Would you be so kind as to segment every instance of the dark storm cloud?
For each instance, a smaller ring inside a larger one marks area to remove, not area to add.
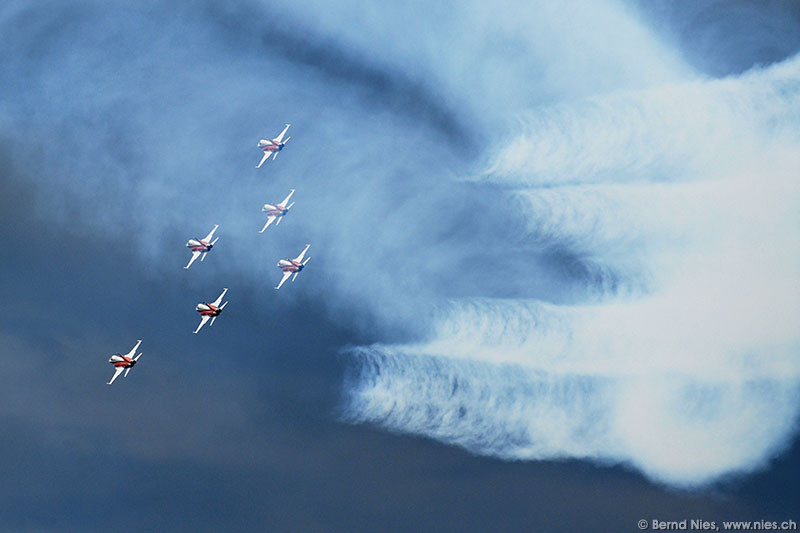
[[[768,65],[782,60],[796,53],[800,48],[800,4],[791,0],[740,1],[706,0],[691,2],[668,1],[658,2],[632,2],[663,37],[667,41],[677,44],[688,61],[709,75],[718,76],[740,73],[756,65]]]
[[[390,107],[395,112],[407,115],[418,121],[431,124],[436,134],[453,143],[462,151],[476,149],[478,138],[470,123],[476,119],[446,105],[445,95],[437,92],[432,84],[436,80],[414,79],[389,63],[381,64],[379,54],[367,55],[364,51],[350,50],[332,37],[324,38],[288,17],[277,19],[272,14],[272,7],[249,2],[231,2],[223,5],[212,3],[205,6],[205,14],[221,28],[221,39],[230,46],[234,43],[252,53],[276,55],[294,67],[311,68],[328,83],[342,84],[357,91],[362,102],[381,107]]]
[[[408,64],[309,30],[292,18],[249,3],[227,11],[206,2],[142,9],[128,3],[5,4],[2,26],[8,53],[2,58],[0,167],[4,250],[0,269],[7,312],[0,329],[3,360],[0,452],[4,458],[0,519],[5,530],[453,530],[632,530],[638,518],[781,516],[794,509],[790,482],[798,464],[796,447],[774,471],[722,490],[721,496],[667,492],[620,468],[600,468],[577,462],[521,463],[482,458],[428,440],[336,423],[342,376],[352,360],[337,355],[340,346],[394,341],[417,327],[374,319],[368,313],[405,305],[424,290],[448,297],[483,295],[581,299],[564,293],[570,285],[595,275],[572,247],[545,252],[518,239],[525,222],[503,210],[504,188],[471,183],[464,190],[438,178],[460,173],[477,155],[470,154],[472,110],[455,109],[436,82],[405,74]],[[258,156],[255,140],[286,119],[301,133],[267,172],[251,173]],[[256,237],[260,205],[293,185],[302,179],[295,210],[277,233]],[[276,258],[313,239],[310,268],[288,292],[274,293]],[[222,222],[220,247],[198,268],[183,273],[185,239],[217,222]],[[215,296],[221,286],[229,286],[231,303],[215,325],[194,336],[195,302]],[[107,388],[109,353],[128,349],[141,337],[143,358],[131,375]],[[489,281],[494,258],[511,260],[509,279]],[[352,269],[366,249],[366,269]],[[420,306],[408,314],[425,315],[429,310]]]
[[[243,275],[257,265],[259,280],[270,275],[258,250],[264,240],[249,235],[250,211],[302,181],[292,219],[305,222],[303,234],[290,224],[278,234],[280,253],[294,254],[297,240],[315,243],[311,252],[332,276],[307,279],[339,294],[322,302],[336,311],[362,309],[357,318],[366,324],[430,304],[415,302],[429,293],[442,292],[451,295],[506,294],[512,289],[545,298],[556,298],[569,280],[547,254],[514,241],[515,232],[496,230],[520,224],[502,207],[507,195],[493,187],[456,186],[444,179],[476,157],[465,143],[428,142],[441,137],[439,115],[455,113],[417,80],[407,78],[394,61],[380,68],[362,59],[364,52],[346,53],[303,32],[303,45],[329,54],[314,67],[271,52],[263,32],[244,22],[242,35],[256,34],[252,41],[223,30],[230,14],[207,23],[195,10],[151,13],[129,8],[118,12],[93,5],[85,10],[56,6],[61,29],[50,33],[50,23],[23,9],[12,19],[27,30],[14,42],[15,55],[6,58],[10,71],[25,68],[27,82],[19,86],[22,103],[11,108],[15,123],[31,138],[58,139],[58,150],[46,149],[30,163],[62,187],[46,187],[52,216],[70,218],[70,210],[83,209],[103,229],[127,233],[147,256],[160,256],[176,241],[186,239],[175,231],[205,232],[211,224],[222,223],[220,246],[233,250],[230,260]],[[263,135],[259,109],[286,108],[312,157],[292,158],[288,149],[280,160],[289,169],[274,178],[269,164],[255,182],[249,162],[258,152],[241,148],[255,143],[244,132]],[[482,254],[500,255],[512,247],[520,259],[508,267],[516,273],[514,287],[496,281]],[[362,99],[376,79],[384,100]],[[393,321],[388,334],[418,327],[408,321]],[[307,213],[336,212],[334,225]],[[393,98],[399,94],[411,98],[401,112]],[[433,251],[423,261],[405,249]],[[407,279],[408,288],[396,295],[397,278]],[[165,268],[161,261],[147,265],[148,271]],[[353,257],[361,257],[362,269],[352,269]],[[397,306],[380,305],[386,299],[396,299]],[[269,195],[262,183],[269,174]],[[449,276],[453,270],[464,272],[465,276]],[[236,125],[220,132],[219,124]],[[475,244],[463,246],[467,235]],[[67,49],[55,58],[54,50]]]

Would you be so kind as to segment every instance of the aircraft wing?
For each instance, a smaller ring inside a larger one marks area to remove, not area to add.
[[[303,251],[294,259],[295,260],[293,261],[302,262],[302,260],[308,250],[310,246],[310,244],[307,244]]]
[[[218,307],[223,298],[226,293],[228,289],[229,288],[224,288],[222,292],[218,298],[211,304]]]
[[[292,189],[288,196],[278,205],[280,205],[285,207],[288,203],[295,191],[295,189]]]
[[[184,268],[184,269],[188,269],[191,265],[197,258],[202,252],[197,251],[193,251],[195,252],[192,252],[192,256],[189,262]]]
[[[127,355],[126,357],[132,358],[135,354],[136,351],[140,345],[142,341],[143,340],[138,340],[136,344],[133,348]]]
[[[292,272],[290,271],[285,271],[287,272],[283,272],[283,276],[281,280],[278,285],[274,288],[278,291],[281,287],[287,280],[292,274]]]
[[[271,216],[268,216],[267,221],[265,225],[259,233],[263,233],[272,223],[277,217],[273,215],[269,215]]]
[[[215,225],[208,235],[205,237],[204,241],[206,242],[210,242],[216,230],[218,229],[219,225]]]
[[[275,142],[280,143],[290,126],[290,124],[286,124],[285,127],[278,137],[274,139]]]
[[[270,157],[271,153],[270,151],[265,151],[263,157],[259,163],[256,167],[256,168],[260,168],[266,160]]]
[[[115,372],[113,376],[109,382],[106,384],[110,385],[113,384],[113,383],[117,378],[125,369],[126,368],[121,366],[119,367],[115,367]]]
[[[203,315],[201,318],[201,322],[197,328],[194,332],[196,335],[199,331],[206,323],[210,318],[210,316],[208,315]]]

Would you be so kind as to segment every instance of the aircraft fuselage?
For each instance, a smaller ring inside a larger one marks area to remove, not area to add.
[[[259,145],[264,152],[270,152],[281,151],[286,143],[280,143],[273,140],[260,140]]]
[[[130,368],[136,364],[136,360],[127,357],[120,354],[115,354],[110,357],[109,362],[113,364],[113,366],[118,367]]]
[[[302,263],[293,260],[289,260],[283,259],[278,262],[276,266],[280,267],[283,272],[298,272],[302,270],[304,266]]]
[[[186,246],[190,248],[194,252],[206,252],[213,248],[213,245],[206,241],[202,240],[195,239],[191,239],[187,242]]]
[[[201,303],[196,306],[196,311],[198,311],[201,315],[206,316],[218,316],[223,310],[214,305],[205,303]]]
[[[281,216],[285,215],[288,211],[284,206],[277,205],[265,204],[262,210],[269,216]]]

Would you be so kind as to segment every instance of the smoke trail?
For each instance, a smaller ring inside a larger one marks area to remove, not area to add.
[[[349,407],[355,421],[373,421],[396,430],[425,434],[472,451],[508,459],[582,458],[607,463],[625,463],[635,466],[654,479],[680,486],[702,484],[729,472],[750,470],[763,465],[795,428],[792,421],[797,413],[797,381],[770,379],[702,381],[680,374],[625,375],[589,374],[541,371],[524,365],[509,365],[420,354],[410,350],[375,347],[356,349],[352,354],[359,365]]]
[[[800,156],[800,57],[780,65],[738,77],[594,99],[586,103],[534,111],[526,116],[522,132],[499,152],[483,180],[526,187],[517,192],[521,214],[528,219],[527,237],[540,246],[562,246],[641,284],[591,305],[565,306],[518,299],[457,300],[442,308],[427,341],[409,345],[375,345],[351,350],[357,364],[352,379],[347,413],[353,420],[377,422],[390,428],[428,435],[479,453],[514,459],[573,457],[633,465],[654,479],[682,487],[708,483],[726,474],[759,468],[793,436],[800,407],[800,333],[795,325],[800,314],[800,288],[796,282],[800,259],[797,249]]]
[[[664,86],[634,93],[625,92],[590,98],[579,104],[564,104],[529,112],[520,118],[520,131],[508,138],[489,166],[484,179],[498,182],[537,185],[547,184],[686,180],[695,178],[698,170],[724,175],[744,163],[756,161],[764,139],[784,135],[788,142],[796,141],[798,115],[796,74],[798,62],[797,58],[770,68],[767,82],[761,71],[755,70],[737,78]]]

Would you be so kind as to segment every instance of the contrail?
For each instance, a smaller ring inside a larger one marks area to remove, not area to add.
[[[575,183],[624,183],[642,181],[677,181],[709,178],[695,173],[699,170],[713,168],[717,173],[735,169],[742,163],[756,159],[764,138],[772,139],[781,133],[796,141],[798,132],[796,126],[800,113],[795,105],[798,93],[796,78],[799,60],[795,57],[764,72],[757,69],[739,77],[668,85],[637,92],[622,92],[592,97],[578,103],[556,105],[523,113],[519,118],[519,130],[507,138],[481,178],[495,182],[528,185],[551,185]]]
[[[704,485],[730,473],[750,471],[763,465],[792,438],[800,408],[800,332],[796,326],[800,311],[800,254],[797,249],[800,152],[800,57],[771,68],[749,72],[740,77],[609,96],[571,106],[564,104],[525,115],[522,131],[500,150],[482,180],[516,186],[518,214],[528,219],[527,237],[539,247],[562,246],[623,276],[631,290],[602,291],[602,298],[590,305],[555,305],[524,299],[454,299],[438,314],[427,340],[418,344],[365,346],[350,350],[356,363],[349,384],[347,415],[351,420],[376,422],[391,429],[426,435],[481,453],[511,459],[582,458],[634,466],[653,479],[678,486]]]

